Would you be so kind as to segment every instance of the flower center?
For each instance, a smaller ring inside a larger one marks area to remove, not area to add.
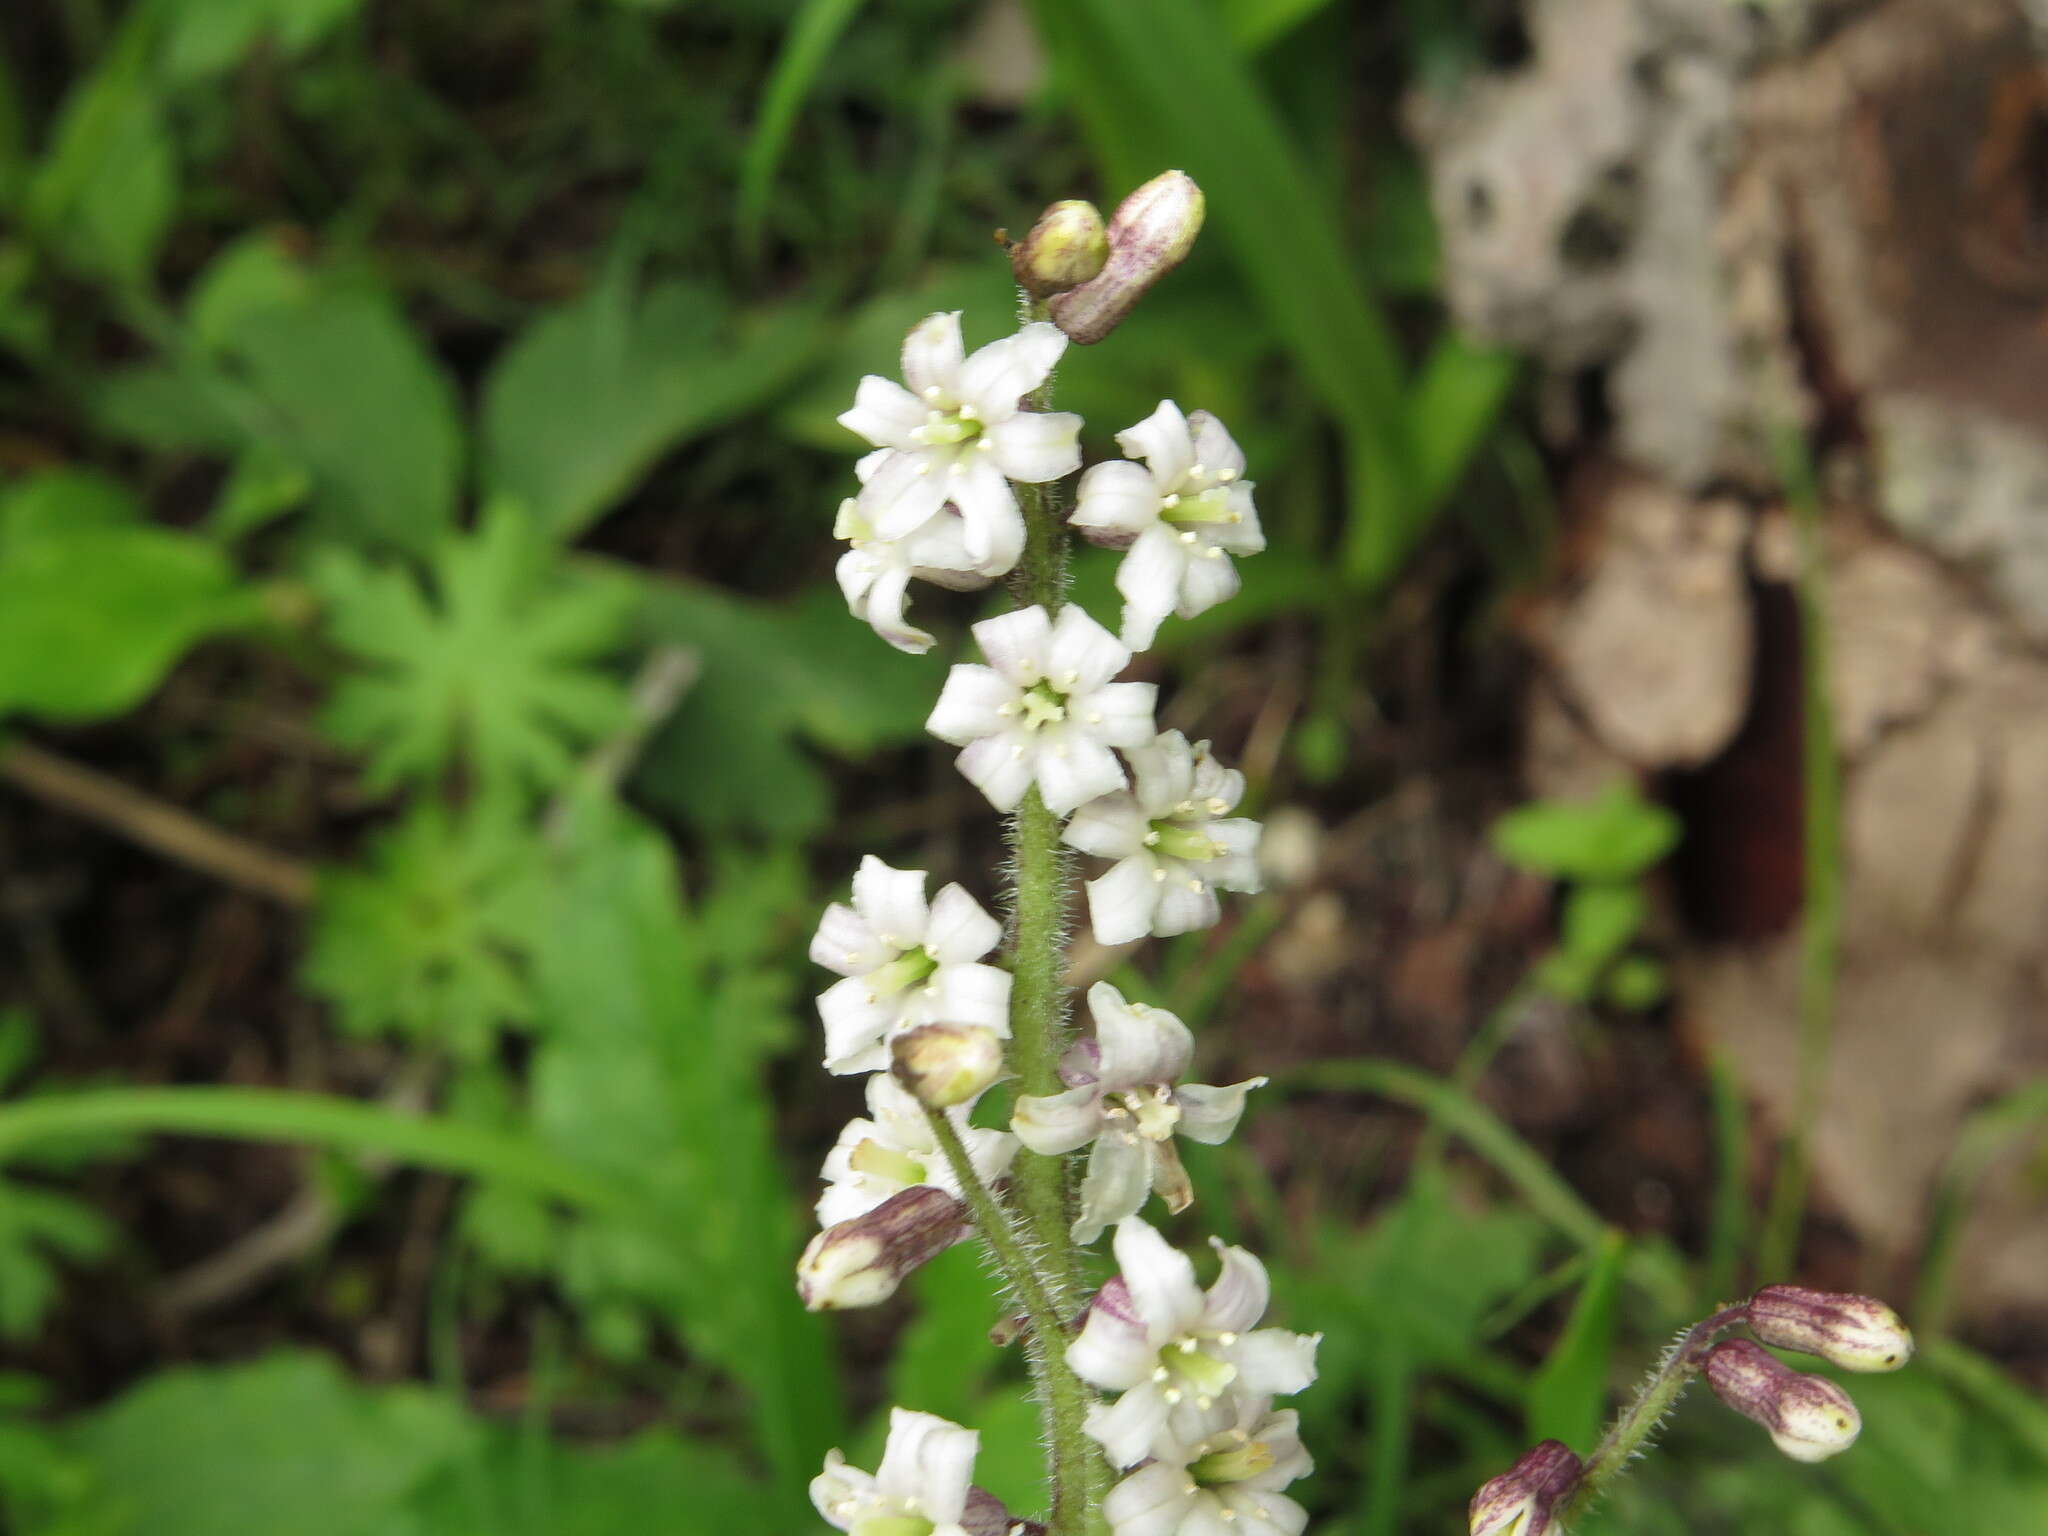
[[[1041,681],[1020,693],[1018,702],[1023,716],[1022,724],[1026,730],[1034,731],[1063,722],[1066,718],[1067,695],[1057,691],[1047,682]]]
[[[1182,1118],[1182,1110],[1174,1098],[1170,1088],[1164,1085],[1149,1085],[1111,1096],[1120,1099],[1135,1122],[1138,1134],[1156,1143],[1171,1139]]]
[[[938,968],[938,960],[923,948],[908,950],[896,959],[867,974],[864,978],[872,998],[893,995],[921,983]]]
[[[1144,842],[1166,856],[1189,862],[1207,862],[1227,851],[1204,831],[1172,820],[1163,819],[1150,822]]]
[[[870,1137],[860,1142],[849,1156],[848,1163],[854,1171],[884,1178],[906,1187],[925,1183],[927,1175],[926,1167],[903,1150],[887,1146]]]
[[[984,425],[971,405],[964,404],[950,410],[935,408],[928,410],[925,423],[910,434],[913,439],[928,446],[961,445],[979,437]]]
[[[1170,494],[1162,499],[1159,516],[1164,523],[1180,526],[1237,524],[1242,522],[1242,513],[1231,506],[1227,492],[1219,486],[1190,495]]]
[[[1201,1346],[1204,1336],[1190,1334],[1160,1349],[1158,1356],[1159,1363],[1153,1372],[1153,1380],[1164,1387],[1163,1395],[1169,1404],[1177,1404],[1183,1397],[1192,1396],[1198,1408],[1208,1408],[1234,1381],[1239,1371],[1233,1364],[1207,1352]],[[1207,1336],[1224,1345],[1236,1342],[1236,1334],[1217,1334]]]
[[[1201,1456],[1189,1466],[1188,1471],[1194,1481],[1204,1486],[1215,1486],[1241,1482],[1269,1470],[1276,1460],[1269,1443],[1253,1440]]]

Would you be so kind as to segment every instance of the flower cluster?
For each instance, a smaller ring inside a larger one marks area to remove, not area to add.
[[[1063,1536],[1086,1520],[1071,1504],[1092,1436],[1123,1475],[1102,1509],[1118,1536],[1177,1536],[1233,1527],[1255,1536],[1295,1536],[1306,1516],[1281,1490],[1311,1468],[1292,1413],[1273,1404],[1313,1380],[1316,1339],[1258,1326],[1269,1299],[1265,1268],[1244,1249],[1219,1247],[1222,1272],[1205,1293],[1193,1266],[1137,1215],[1154,1194],[1174,1213],[1194,1198],[1177,1143],[1226,1141],[1263,1077],[1218,1087],[1186,1082],[1196,1042],[1182,1020],[1100,983],[1088,992],[1089,1036],[1065,1043],[1059,1010],[1027,1002],[1012,974],[1058,975],[1063,875],[1039,888],[1036,926],[1020,916],[1005,955],[1002,927],[963,885],[949,884],[927,899],[927,874],[864,857],[847,902],[826,909],[810,957],[841,978],[818,996],[827,1071],[866,1075],[867,1114],[847,1124],[824,1164],[818,1233],[798,1265],[799,1292],[814,1310],[876,1304],[936,1253],[978,1228],[1032,1331],[1039,1390],[1089,1401],[1065,1451],[1054,1445],[1055,1528]],[[1070,342],[1098,341],[1186,251],[1201,220],[1200,190],[1172,172],[1133,194],[1106,225],[1088,204],[1056,204],[1011,255],[1036,317],[970,354],[957,312],[927,316],[904,341],[901,383],[870,375],[840,421],[869,444],[834,529],[849,544],[837,570],[850,612],[898,650],[923,654],[936,640],[908,618],[914,580],[966,591],[1017,573],[1025,590],[1044,593],[1061,542],[1077,535],[1120,551],[1121,634],[1058,599],[1016,608],[971,625],[982,660],[950,667],[926,726],[958,750],[958,768],[1055,872],[1061,843],[1108,862],[1085,889],[1093,935],[1107,946],[1216,924],[1224,891],[1258,892],[1258,823],[1237,815],[1246,781],[1180,732],[1156,726],[1157,684],[1125,675],[1173,614],[1193,618],[1238,590],[1234,560],[1264,548],[1243,452],[1217,418],[1167,401],[1114,439],[1125,456],[1087,469],[1064,516],[1054,484],[1081,470],[1081,419],[1047,408],[1047,382]],[[833,1456],[811,1490],[821,1516],[858,1536],[942,1536],[1024,1528],[971,1485],[975,1433],[926,1414],[896,1410],[880,1470],[871,1477]],[[1026,1199],[1031,1243],[1006,1186],[1086,1151],[1073,1208]],[[1112,1227],[1120,1273],[1088,1301],[1066,1289],[1073,1262],[1042,1250],[1093,1243]],[[1014,1026],[1028,1079],[1005,1129],[973,1123],[984,1091],[1002,1076]]]

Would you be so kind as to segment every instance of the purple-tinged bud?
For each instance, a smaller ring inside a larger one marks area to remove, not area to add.
[[[1080,200],[1065,200],[1049,205],[1023,239],[1010,248],[1013,271],[1020,286],[1035,297],[1044,298],[1076,288],[1097,276],[1103,269],[1111,250],[1102,214],[1094,204]]]
[[[1846,1393],[1831,1381],[1787,1367],[1754,1342],[1737,1339],[1718,1343],[1705,1357],[1704,1370],[1711,1389],[1727,1406],[1766,1427],[1780,1451],[1799,1462],[1822,1461],[1850,1447],[1860,1432],[1860,1414]]]
[[[1181,263],[1190,251],[1205,217],[1205,198],[1199,186],[1182,171],[1169,171],[1145,183],[1124,199],[1110,220],[1108,231],[1109,257],[1095,278],[1051,300],[1050,317],[1071,340],[1084,345],[1101,341],[1122,321],[1153,284]]]
[[[869,1212],[821,1231],[811,1240],[797,1264],[796,1283],[801,1300],[810,1311],[841,1310],[877,1305],[892,1296],[906,1277],[941,1252],[967,1237],[973,1228],[965,1204],[936,1186],[919,1185],[898,1193]]]
[[[1011,1516],[1001,1501],[978,1486],[970,1486],[959,1524],[968,1536],[1045,1536],[1046,1529],[1043,1525]]]
[[[1914,1348],[1913,1335],[1893,1308],[1874,1298],[1856,1294],[1829,1292],[1788,1285],[1772,1285],[1759,1290],[1748,1304],[1747,1321],[1756,1338],[1765,1345],[1819,1357],[1843,1369],[1859,1372],[1880,1372],[1899,1369],[1911,1358]]]
[[[938,1023],[918,1026],[891,1041],[892,1074],[920,1103],[934,1110],[969,1103],[1004,1074],[1003,1041],[987,1026]]]
[[[1584,1470],[1580,1458],[1560,1441],[1547,1440],[1526,1451],[1509,1470],[1482,1485],[1471,1501],[1469,1512],[1469,1536],[1545,1536],[1556,1529],[1556,1515],[1577,1486]]]

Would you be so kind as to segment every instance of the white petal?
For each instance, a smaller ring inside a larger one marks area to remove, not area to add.
[[[1220,919],[1220,902],[1208,881],[1192,871],[1202,867],[1168,859],[1160,862],[1167,878],[1158,883],[1158,894],[1151,932],[1157,937],[1167,937],[1213,926]]]
[[[984,1184],[991,1184],[1006,1176],[1019,1148],[1019,1141],[1013,1134],[993,1129],[974,1127],[958,1123],[958,1129],[972,1166]],[[944,1158],[940,1155],[935,1182],[952,1193],[960,1192]],[[956,1115],[956,1122],[964,1121],[964,1117]]]
[[[1225,1527],[1236,1536],[1301,1536],[1308,1522],[1308,1514],[1300,1504],[1285,1494],[1264,1491],[1245,1485],[1225,1487],[1216,1491],[1217,1501],[1238,1517]]]
[[[1161,1341],[1137,1314],[1126,1284],[1119,1278],[1111,1278],[1091,1302],[1077,1336],[1067,1347],[1065,1359],[1076,1374],[1097,1387],[1112,1391],[1127,1390],[1150,1382]]]
[[[928,907],[925,899],[926,871],[895,869],[871,854],[864,857],[852,880],[853,906],[874,929],[883,944],[901,950],[916,948],[922,943],[928,921]]]
[[[1079,528],[1107,530],[1134,537],[1159,523],[1160,495],[1147,469],[1128,461],[1109,461],[1090,467],[1078,483],[1075,508],[1069,521]]]
[[[893,450],[888,448],[878,448],[873,451],[860,457],[855,463],[854,470],[858,482],[864,486],[870,481],[879,468],[889,457]]]
[[[863,619],[891,646],[906,653],[920,655],[928,651],[935,642],[932,635],[908,623],[905,614],[910,574],[907,567],[890,567],[877,576],[863,604],[854,609],[856,616]]]
[[[990,665],[1007,680],[1019,688],[1028,688],[1045,677],[1053,623],[1043,607],[1034,605],[997,616],[973,625],[972,631]]]
[[[1123,858],[1141,852],[1144,847],[1143,839],[1149,829],[1148,821],[1130,792],[1118,792],[1103,796],[1079,808],[1063,830],[1063,839],[1069,846],[1100,857]]]
[[[1254,894],[1262,889],[1263,883],[1256,856],[1263,824],[1246,818],[1227,818],[1207,822],[1202,829],[1227,851],[1207,864],[1204,871],[1211,883],[1219,888]]]
[[[835,903],[827,907],[810,946],[809,954],[812,961],[843,976],[863,975],[895,957],[895,952],[880,946],[872,927],[851,906]]]
[[[1152,1180],[1152,1160],[1150,1146],[1128,1130],[1112,1128],[1099,1137],[1091,1154],[1080,1193],[1080,1208],[1071,1233],[1076,1244],[1092,1244],[1106,1228],[1135,1215],[1148,1197]]]
[[[826,1041],[825,1070],[842,1075],[876,1070],[887,1065],[887,1056],[880,1043],[899,1010],[889,1001],[870,1002],[868,985],[862,977],[850,977],[829,988],[817,998],[817,1007],[824,1026]]]
[[[1008,481],[981,453],[970,453],[958,459],[947,479],[947,491],[961,515],[964,550],[977,569],[992,576],[1005,573],[1014,566],[1026,540],[1022,515]]]
[[[999,471],[1013,481],[1041,483],[1057,479],[1080,469],[1081,459],[1078,437],[1083,419],[1075,413],[1023,411],[986,429],[987,456]]]
[[[1142,853],[1122,860],[1101,876],[1086,885],[1092,932],[1098,944],[1118,946],[1150,934],[1162,884],[1152,878],[1158,863],[1150,856]]]
[[[857,501],[860,513],[875,530],[879,539],[892,540],[909,536],[939,513],[949,494],[944,460],[932,450],[920,448],[914,451],[894,452],[879,466],[863,488]]]
[[[1240,1371],[1236,1386],[1248,1396],[1261,1397],[1292,1394],[1305,1388],[1316,1379],[1315,1356],[1321,1335],[1299,1335],[1275,1327],[1242,1335],[1233,1346],[1220,1350]]]
[[[1195,756],[1183,733],[1177,730],[1160,732],[1152,741],[1126,752],[1133,777],[1133,791],[1139,803],[1151,818],[1169,817],[1194,796]]]
[[[994,949],[1001,939],[1001,927],[962,886],[954,882],[941,889],[933,900],[924,938],[924,947],[943,965],[951,965],[980,959]]]
[[[1193,1036],[1183,1022],[1166,1010],[1130,1004],[1116,988],[1107,982],[1096,982],[1086,995],[1100,1053],[1098,1075],[1102,1090],[1112,1093],[1145,1085],[1175,1082],[1187,1069],[1193,1050]]]
[[[1197,410],[1186,417],[1195,458],[1203,467],[1206,477],[1215,480],[1221,471],[1228,471],[1234,481],[1241,478],[1247,468],[1243,453],[1223,424],[1211,413],[1205,410]]]
[[[1181,574],[1175,611],[1183,618],[1192,618],[1236,595],[1241,586],[1241,579],[1230,558],[1219,550],[1210,550],[1200,556],[1187,560]]]
[[[1187,421],[1175,402],[1164,399],[1152,414],[1136,425],[1117,434],[1116,441],[1126,455],[1146,460],[1156,486],[1163,492],[1177,491],[1195,460],[1194,446]]]
[[[947,579],[976,573],[976,561],[967,553],[963,518],[949,507],[895,543],[901,558],[909,564],[921,579],[939,581],[958,590],[965,590],[978,583]]]
[[[934,1021],[987,1027],[1006,1038],[1010,1035],[1009,1012],[1012,984],[1012,974],[993,966],[982,964],[948,964],[936,971],[927,985],[934,989],[929,1006]]]
[[[1069,603],[1051,626],[1045,668],[1057,687],[1070,694],[1088,694],[1099,690],[1129,664],[1132,653],[1078,605]]]
[[[1083,1146],[1096,1136],[1103,1123],[1100,1089],[1091,1085],[1069,1089],[1055,1095],[1019,1095],[1013,1111],[1011,1129],[1025,1146],[1042,1155],[1057,1156]]]
[[[822,1191],[814,1207],[815,1216],[821,1230],[864,1216],[901,1191],[902,1187],[894,1183],[857,1175],[831,1184]]]
[[[810,1484],[810,1495],[820,1517],[841,1530],[849,1529],[849,1517],[837,1512],[843,1508],[860,1503],[873,1489],[875,1479],[863,1470],[846,1466],[842,1453],[835,1449],[826,1454],[823,1470]]]
[[[939,1525],[957,1523],[964,1509],[978,1446],[978,1434],[930,1414],[892,1409],[888,1441],[875,1479],[878,1492],[892,1500],[913,1501],[921,1516]]]
[[[1015,809],[1032,783],[1035,764],[1035,757],[1026,749],[1020,757],[1021,733],[1015,738],[1009,733],[981,738],[968,744],[957,756],[956,764],[964,776],[979,789],[996,809],[1007,812]]]
[[[1191,797],[1199,801],[1221,800],[1224,812],[1236,807],[1243,795],[1245,787],[1244,775],[1240,771],[1226,767],[1213,755],[1209,741],[1202,741],[1193,748],[1193,778]]]
[[[1117,682],[1107,684],[1091,693],[1074,696],[1069,712],[1084,722],[1088,733],[1109,745],[1127,749],[1140,746],[1155,735],[1154,713],[1158,686],[1145,682]]]
[[[1082,804],[1122,787],[1126,781],[1122,765],[1107,745],[1089,735],[1069,729],[1042,743],[1036,759],[1036,779],[1046,806],[1057,815],[1065,816]]]
[[[1199,1143],[1214,1145],[1226,1141],[1235,1131],[1244,1111],[1248,1092],[1267,1083],[1265,1077],[1254,1077],[1232,1085],[1216,1086],[1189,1084],[1178,1087],[1174,1096],[1182,1111],[1182,1119],[1177,1129],[1179,1134]]]
[[[947,401],[957,398],[959,372],[964,356],[959,311],[929,315],[908,333],[902,348],[901,361],[905,380],[911,392],[924,404],[927,389],[936,388]]]
[[[1006,420],[1016,411],[1020,397],[1040,387],[1068,345],[1064,333],[1048,322],[1035,322],[1022,327],[1017,333],[983,347],[966,360],[960,372],[960,394],[963,401],[975,406],[985,422],[996,423]]]
[[[1101,1445],[1111,1464],[1120,1468],[1133,1466],[1153,1455],[1155,1446],[1165,1438],[1170,1409],[1159,1387],[1148,1381],[1126,1391],[1114,1404],[1089,1406],[1084,1424],[1085,1431]]]
[[[1125,644],[1137,652],[1150,647],[1165,616],[1174,611],[1180,600],[1183,578],[1189,564],[1188,551],[1173,529],[1162,524],[1146,530],[1125,554],[1118,567],[1114,584],[1125,599],[1121,623]]]
[[[864,619],[866,599],[876,582],[889,567],[889,561],[872,547],[846,550],[835,565],[835,574],[852,616]]]
[[[1143,1221],[1129,1218],[1118,1225],[1113,1245],[1121,1276],[1130,1292],[1133,1305],[1155,1339],[1163,1342],[1188,1333],[1198,1325],[1206,1304],[1195,1281],[1192,1262]]]
[[[1012,718],[999,712],[1007,705],[1013,705],[1019,690],[990,667],[973,664],[956,664],[950,669],[940,695],[926,723],[926,729],[939,739],[958,746],[1009,730]]]
[[[1238,522],[1206,525],[1203,531],[1206,540],[1234,555],[1252,555],[1263,551],[1267,545],[1253,497],[1251,482],[1241,481],[1230,486],[1225,493],[1228,506],[1238,517]]]
[[[1182,1523],[1179,1536],[1241,1536],[1236,1525],[1236,1517],[1225,1518],[1225,1506],[1215,1490],[1203,1489],[1190,1502],[1190,1507]]]
[[[1154,1463],[1139,1469],[1115,1485],[1104,1499],[1102,1510],[1115,1536],[1177,1536],[1184,1517],[1197,1496],[1187,1491],[1189,1481],[1184,1470],[1165,1463]]]
[[[863,377],[857,388],[854,406],[837,417],[838,422],[877,447],[910,450],[921,446],[910,434],[924,425],[927,411],[923,402],[895,382],[876,375]]]
[[[1218,1243],[1217,1247],[1221,1265],[1218,1277],[1208,1290],[1204,1326],[1219,1331],[1244,1333],[1254,1328],[1264,1316],[1270,1301],[1270,1282],[1264,1265],[1246,1249]]]

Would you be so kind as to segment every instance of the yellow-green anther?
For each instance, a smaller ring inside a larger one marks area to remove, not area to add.
[[[1211,1398],[1219,1397],[1236,1378],[1238,1371],[1233,1364],[1210,1355],[1198,1348],[1188,1349],[1178,1343],[1168,1346],[1160,1352],[1160,1359],[1170,1374],[1181,1379],[1199,1395]]]
[[[897,959],[867,974],[863,979],[873,997],[890,996],[921,983],[937,969],[938,961],[922,948],[906,952]]]
[[[1192,495],[1175,495],[1164,499],[1159,515],[1163,522],[1179,525],[1209,525],[1242,522],[1242,514],[1232,507],[1228,493],[1218,487]]]
[[[1214,1486],[1244,1481],[1270,1469],[1275,1459],[1269,1445],[1262,1441],[1251,1441],[1233,1449],[1211,1453],[1201,1457],[1189,1466],[1189,1474],[1195,1482],[1204,1486]]]
[[[927,1182],[927,1171],[923,1165],[906,1153],[869,1138],[860,1142],[849,1156],[848,1165],[855,1171],[883,1177],[906,1187]]]
[[[1225,850],[1205,832],[1166,820],[1151,822],[1147,844],[1163,855],[1188,862],[1205,862],[1220,856]]]

